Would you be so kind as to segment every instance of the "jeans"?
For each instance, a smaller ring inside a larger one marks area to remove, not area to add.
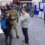
[[[18,34],[17,30],[18,32],[17,27],[17,21],[14,20],[13,22],[13,26],[12,31],[14,27],[16,34],[17,37],[18,35]]]
[[[28,33],[27,28],[22,28],[22,31],[25,38],[25,43],[28,43]]]
[[[8,34],[5,30],[4,32],[5,38],[5,45],[12,45],[12,33],[11,30]]]

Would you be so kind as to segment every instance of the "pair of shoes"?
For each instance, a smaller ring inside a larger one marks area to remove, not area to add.
[[[19,36],[17,34],[16,37],[17,38],[19,39]]]
[[[22,45],[28,45],[28,43],[22,42]]]
[[[22,45],[25,45],[25,42],[22,41]]]
[[[23,43],[22,45],[29,45],[27,43]]]
[[[25,45],[28,45],[26,42]]]
[[[22,40],[22,42],[25,42],[25,40]]]

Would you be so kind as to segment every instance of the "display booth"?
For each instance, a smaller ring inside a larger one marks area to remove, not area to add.
[[[1,28],[1,22],[0,24],[0,33],[4,33],[3,32]]]
[[[44,3],[43,2],[39,2],[39,13],[38,17],[42,18],[43,20],[44,18]]]

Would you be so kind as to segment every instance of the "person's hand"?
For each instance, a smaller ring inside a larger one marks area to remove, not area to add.
[[[13,32],[13,28],[12,27],[11,32]]]
[[[12,20],[16,19],[14,18],[16,17],[11,17]]]
[[[11,19],[14,19],[16,17],[11,17]]]

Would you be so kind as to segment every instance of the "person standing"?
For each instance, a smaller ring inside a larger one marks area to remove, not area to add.
[[[16,7],[13,7],[11,11],[10,10],[9,14],[12,20],[13,24],[12,30],[15,29],[16,33],[16,38],[19,38],[18,34],[17,29],[18,17]]]
[[[28,34],[28,26],[30,19],[29,21],[30,17],[28,13],[28,8],[27,7],[23,7],[22,9],[21,7],[21,19],[20,17],[21,21],[22,31],[25,38],[25,43],[22,45],[28,45],[29,41]]]
[[[12,32],[11,31],[12,27],[12,23],[10,22],[12,22],[10,17],[8,17],[10,16],[6,14],[8,14],[7,10],[3,15],[3,17],[1,19],[1,27],[4,33],[5,37],[5,45],[12,45]]]

